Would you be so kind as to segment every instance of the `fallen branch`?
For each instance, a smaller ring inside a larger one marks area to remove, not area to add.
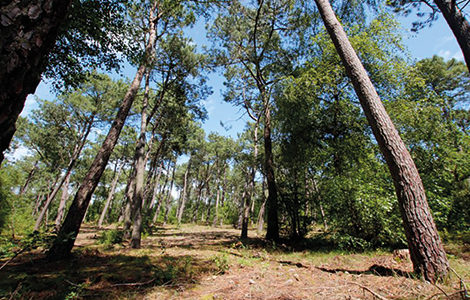
[[[143,282],[127,283],[125,283],[113,284],[112,287],[121,286],[141,286],[149,284],[156,280],[154,277],[153,279]]]
[[[277,261],[281,264],[291,265],[295,266],[299,268],[306,268],[308,269],[309,267],[302,264],[303,263],[297,262],[297,263],[290,261]]]
[[[17,287],[11,295],[9,299],[10,300],[15,299],[15,297],[18,292],[21,288],[22,286],[22,282],[20,282]]]
[[[467,288],[463,279],[453,268],[449,267],[450,270],[458,277],[460,281],[460,285],[461,291],[458,291],[464,294],[462,296],[463,299],[467,299],[470,298],[468,292]]]
[[[30,247],[26,247],[22,249],[14,254],[14,256],[12,257],[1,266],[0,265],[0,270],[1,270],[12,261],[20,254],[27,250]]]
[[[355,282],[347,281],[345,281],[349,284],[353,284],[356,285],[369,292],[375,297],[381,300],[388,300],[388,299],[380,295],[367,287]]]

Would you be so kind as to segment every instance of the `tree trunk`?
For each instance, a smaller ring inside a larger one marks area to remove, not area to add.
[[[72,0],[60,0],[14,1],[2,1],[0,8],[0,67],[0,113],[0,165],[3,160],[3,152],[7,149],[15,131],[15,123],[24,106],[27,95],[34,92],[41,79],[41,74],[48,63],[47,58],[56,41],[59,28],[67,16]]]
[[[257,232],[259,236],[263,230],[264,224],[264,218],[265,210],[267,199],[265,195],[265,182],[263,179],[262,186],[262,194],[261,192],[262,199],[263,201],[258,214],[257,227]]]
[[[168,220],[168,216],[170,208],[171,202],[171,198],[172,198],[171,194],[173,187],[175,175],[176,166],[176,162],[175,160],[174,165],[172,171],[171,180],[169,190],[166,199],[164,217],[164,221],[163,225],[167,225],[166,224]]]
[[[265,114],[264,135],[265,157],[265,169],[268,188],[267,207],[268,214],[267,223],[267,228],[266,239],[271,240],[279,240],[278,214],[277,213],[278,206],[277,199],[277,189],[275,181],[272,146],[271,135],[271,117],[270,113],[269,104],[265,100]]]
[[[24,184],[20,190],[19,195],[20,196],[24,195],[26,191],[28,186],[31,181],[34,174],[37,169],[37,166],[39,161],[36,161],[33,167],[29,173],[27,178]],[[1,164],[1,160],[0,162]]]
[[[188,182],[188,177],[190,169],[191,163],[191,158],[188,162],[187,168],[184,175],[183,189],[182,192],[181,201],[178,212],[177,216],[177,220],[178,224],[181,224],[182,217],[184,210],[186,202],[186,197]]]
[[[327,30],[340,56],[353,85],[378,144],[390,170],[394,183],[407,238],[411,258],[415,272],[424,276],[426,280],[434,282],[448,273],[449,265],[426,199],[424,188],[416,167],[405,145],[399,135],[385,109],[367,73],[350,43],[342,27],[327,0],[315,0]]]
[[[156,38],[156,31],[153,14],[154,9],[152,7],[149,20],[151,20],[149,39],[146,46],[145,52],[147,56],[139,67],[134,79],[125,96],[114,121],[85,178],[81,184],[78,190],[57,238],[49,251],[48,256],[51,259],[58,259],[69,256],[74,244],[76,236],[78,235],[82,221],[87,209],[93,193],[97,186],[111,154],[115,146],[128,114],[139,88],[148,64],[151,59],[151,54],[155,44]]]
[[[442,13],[447,23],[451,29],[463,53],[466,64],[468,69],[470,70],[470,25],[463,14],[461,10],[458,8],[455,0],[433,0],[439,9]]]
[[[145,88],[141,116],[141,123],[140,134],[137,143],[135,153],[136,177],[134,194],[132,198],[134,211],[133,212],[133,220],[134,220],[130,245],[132,248],[136,249],[140,248],[141,244],[142,220],[142,206],[144,190],[145,160],[146,134],[146,125],[148,100],[149,96],[150,72],[148,69],[146,75]]]
[[[60,229],[60,226],[64,215],[66,206],[66,202],[69,196],[68,192],[70,180],[70,173],[68,173],[64,183],[63,188],[61,199],[58,210],[57,216],[55,222],[55,229],[57,233]]]
[[[149,203],[149,208],[151,209],[154,207],[156,199],[158,192],[159,187],[160,189],[160,179],[164,165],[163,167],[163,161],[161,165],[159,168],[158,174],[155,180],[152,195],[151,201]]]
[[[215,214],[213,220],[212,226],[216,226],[218,221],[219,208],[220,194],[220,188],[217,183],[216,188],[217,188],[216,195],[215,210]]]
[[[124,218],[123,231],[123,239],[126,240],[130,239],[131,235],[132,218],[133,206],[132,197],[134,193],[135,183],[136,170],[135,169],[135,161],[133,161],[131,173],[129,176],[128,181],[126,188],[125,195],[126,203],[124,211],[123,220]]]
[[[119,162],[116,162],[115,175],[111,185],[111,187],[106,200],[105,205],[99,219],[98,224],[98,228],[102,228],[103,223],[107,214],[109,207],[114,195],[117,184],[122,168],[123,164],[122,164],[118,166]]]
[[[44,217],[45,211],[49,208],[50,204],[62,186],[66,179],[70,176],[71,172],[75,165],[81,153],[89,135],[91,131],[94,120],[94,115],[93,115],[87,125],[80,134],[79,141],[75,146],[67,168],[66,172],[62,178],[59,183],[48,197],[48,198],[36,222],[34,229],[35,231],[39,230],[40,225]]]

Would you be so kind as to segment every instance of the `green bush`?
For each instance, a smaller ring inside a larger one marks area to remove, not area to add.
[[[103,232],[99,238],[98,240],[100,244],[107,245],[111,245],[118,244],[123,242],[123,232],[120,230],[115,229],[111,230],[108,230]]]

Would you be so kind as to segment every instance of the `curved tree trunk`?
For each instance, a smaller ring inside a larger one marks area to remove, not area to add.
[[[470,25],[461,11],[458,7],[455,0],[433,0],[438,7],[455,36],[458,43],[463,53],[466,64],[468,69],[470,70]]]
[[[0,117],[0,165],[3,160],[3,152],[7,149],[15,131],[15,123],[24,106],[27,95],[34,92],[41,79],[41,74],[46,67],[48,54],[53,47],[56,41],[59,27],[65,19],[70,8],[71,0],[61,0],[13,1],[2,1],[0,8]]]
[[[434,282],[448,273],[449,265],[426,199],[424,188],[416,167],[405,145],[399,135],[386,111],[367,73],[350,43],[342,26],[337,19],[328,0],[315,0],[320,11],[324,23],[351,80],[369,123],[390,170],[394,183],[404,225],[412,262],[416,273],[423,275],[426,280]]]
[[[133,80],[124,98],[114,121],[86,176],[80,186],[77,192],[61,229],[48,254],[49,259],[59,259],[70,255],[73,246],[93,193],[97,186],[115,146],[131,107],[133,103],[150,60],[152,51],[155,45],[156,37],[155,21],[153,15],[154,8],[151,8],[150,17],[151,22],[149,39],[146,46],[145,53],[148,55],[139,67]]]

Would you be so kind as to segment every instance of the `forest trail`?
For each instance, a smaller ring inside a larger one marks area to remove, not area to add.
[[[238,240],[239,230],[227,227],[211,227],[191,225],[185,225],[179,228],[173,226],[157,227],[153,234],[143,239],[142,250],[129,249],[127,244],[104,245],[99,243],[97,228],[86,226],[79,235],[73,257],[70,261],[49,263],[37,253],[23,255],[0,272],[0,297],[10,298],[57,299],[268,299],[432,299],[447,298],[444,292],[453,299],[460,299],[460,295],[456,293],[460,288],[458,279],[454,276],[447,282],[436,286],[411,277],[412,266],[410,261],[398,258],[389,253],[377,252],[362,254],[345,254],[338,251],[325,251],[293,250],[284,245],[268,245],[252,231],[244,244]],[[466,256],[452,259],[451,262],[468,283],[470,276],[470,262]]]

